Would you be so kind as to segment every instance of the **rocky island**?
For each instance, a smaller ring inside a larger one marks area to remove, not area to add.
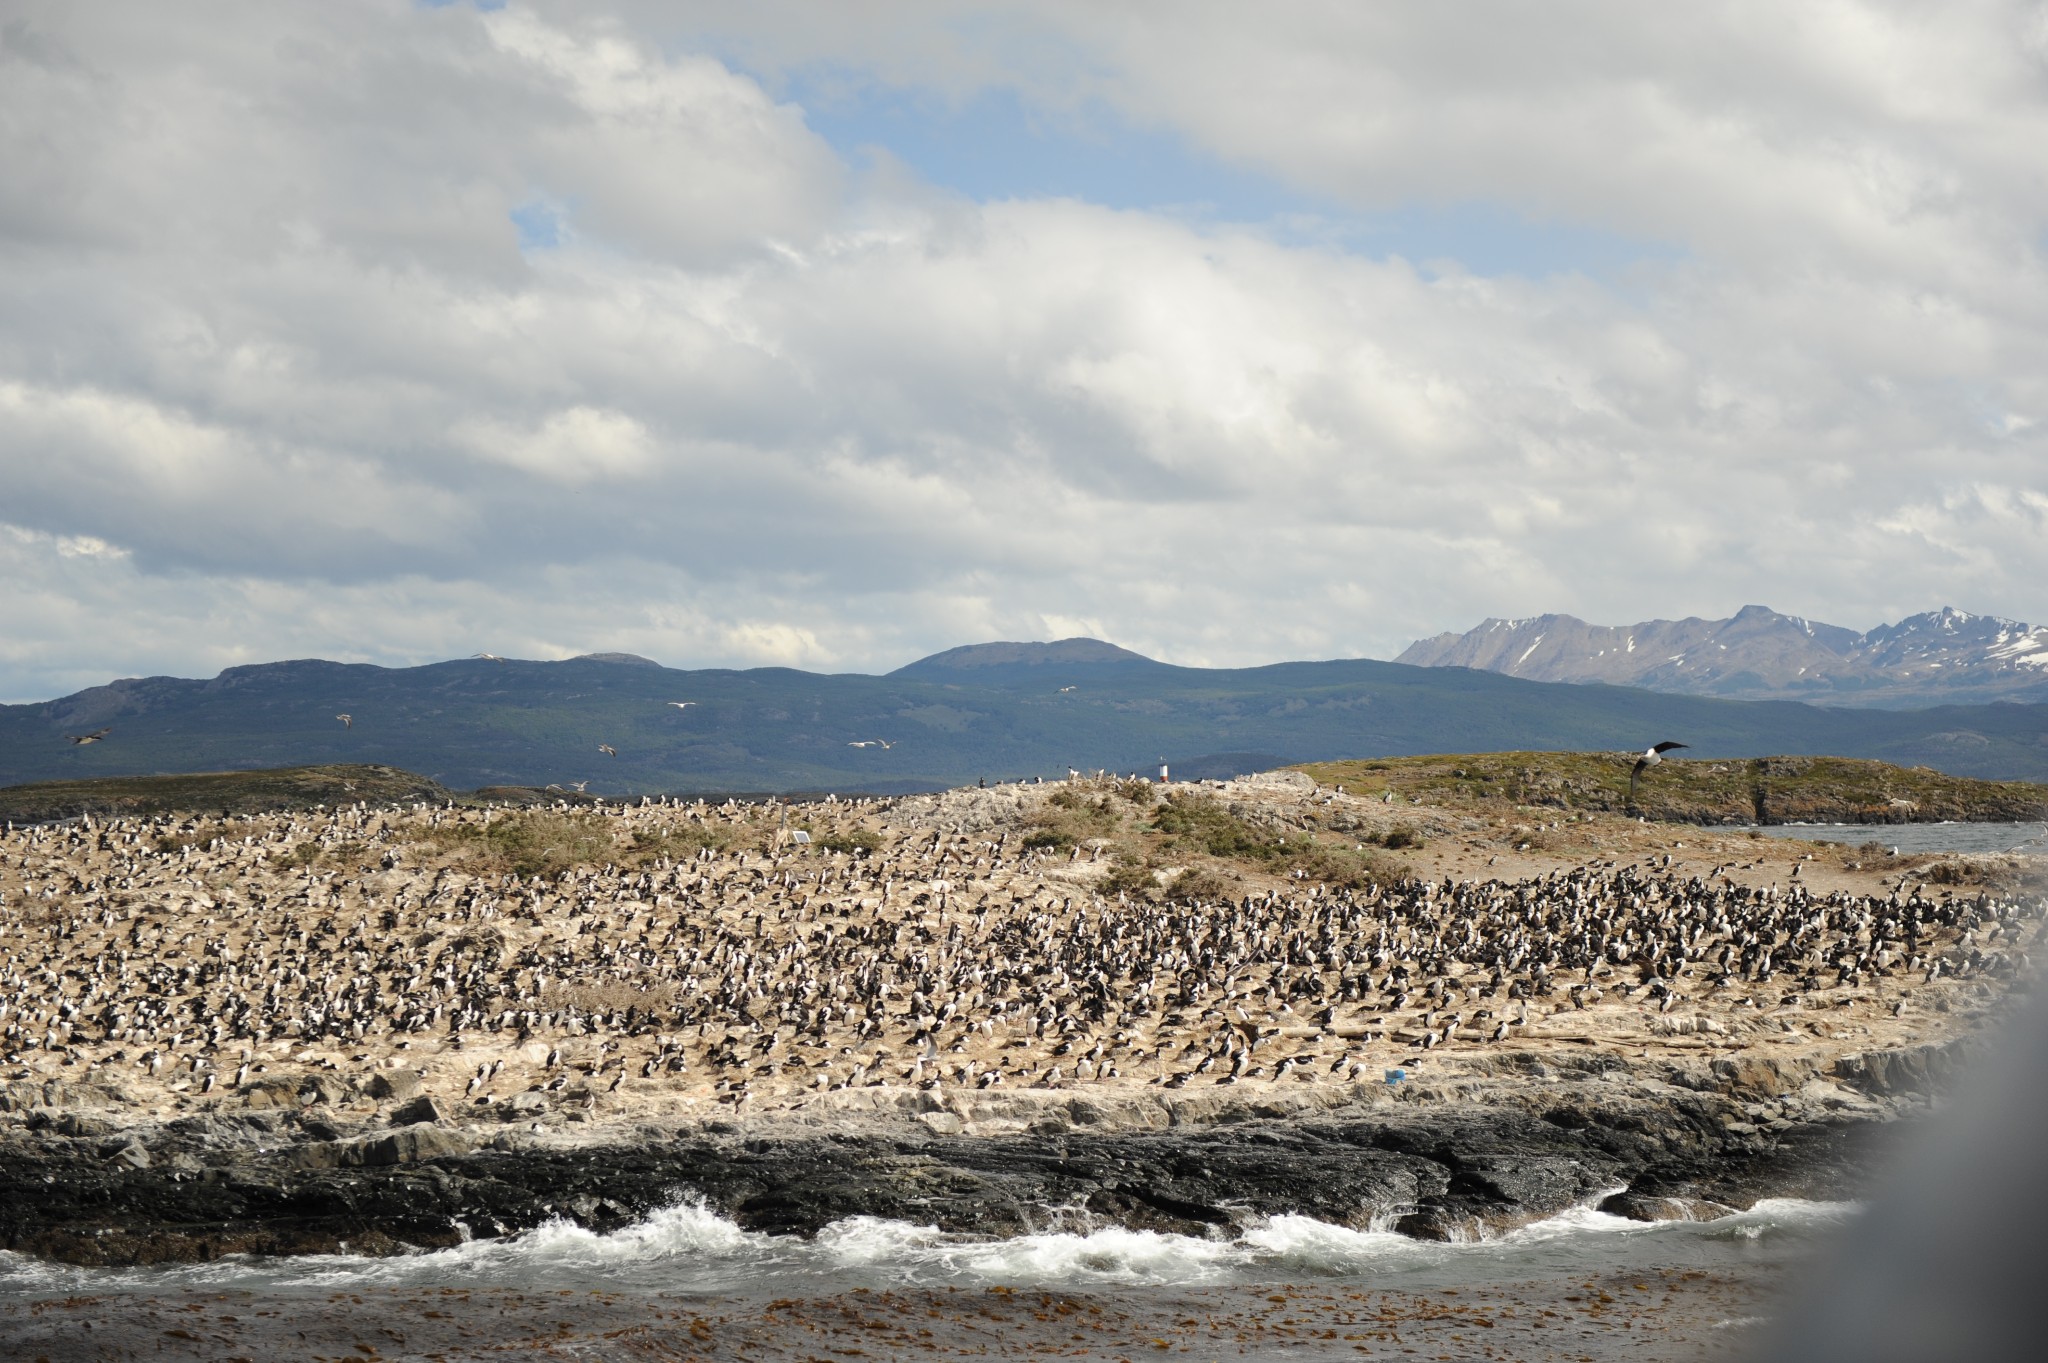
[[[162,1263],[239,1253],[392,1252],[514,1233],[556,1219],[609,1230],[691,1198],[752,1229],[803,1234],[860,1214],[994,1236],[1076,1222],[1217,1234],[1281,1212],[1441,1239],[1490,1234],[1591,1201],[1632,1218],[1710,1218],[1772,1196],[1849,1197],[1899,1118],[1923,1110],[2022,980],[2043,908],[2029,857],[1896,857],[1881,844],[1819,846],[1509,799],[1435,798],[1320,769],[1176,785],[1105,775],[893,799],[743,802],[405,799],[208,816],[154,813],[9,827],[0,841],[0,1246],[72,1264]]]

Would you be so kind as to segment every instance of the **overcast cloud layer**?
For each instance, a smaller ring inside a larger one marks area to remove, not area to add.
[[[37,699],[108,679],[302,655],[405,664],[488,650],[533,658],[623,648],[672,664],[882,670],[959,642],[1091,633],[1175,662],[1222,665],[1396,652],[1415,636],[1554,609],[1602,622],[1730,612],[1750,600],[1859,628],[1937,605],[2048,618],[2048,7],[2014,3],[1289,5],[871,3],[854,6],[514,3],[508,5],[5,2],[0,28],[0,698]],[[1223,185],[1268,187],[1267,208],[1045,196],[1021,172],[1013,190],[968,193],[916,159],[826,134],[884,96],[957,133],[999,96],[1051,157],[1134,158],[1163,145]],[[1409,213],[1601,245],[1565,268],[1508,272],[1371,230]]]

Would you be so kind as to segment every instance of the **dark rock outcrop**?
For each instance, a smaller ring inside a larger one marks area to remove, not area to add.
[[[868,1122],[859,1130],[747,1127],[729,1122],[684,1131],[594,1132],[590,1143],[572,1144],[564,1122],[533,1136],[521,1122],[474,1149],[475,1134],[432,1123],[348,1128],[307,1112],[201,1116],[132,1132],[50,1120],[0,1134],[0,1246],[84,1264],[201,1260],[228,1253],[377,1252],[513,1233],[558,1218],[609,1231],[682,1199],[695,1199],[753,1231],[806,1235],[845,1217],[872,1215],[996,1237],[1089,1220],[1192,1234],[1290,1212],[1350,1226],[1391,1225],[1415,1237],[1448,1238],[1521,1226],[1623,1185],[1608,1209],[1647,1220],[1749,1205],[1763,1196],[1841,1197],[1855,1193],[1871,1140],[1897,1124],[1801,1108],[1802,1120],[1757,1120],[1735,1097],[1666,1086],[1639,1092],[1627,1074],[1545,1086],[1539,1100],[1479,1105],[1403,1101],[1324,1114],[1145,1129],[1102,1124],[1009,1135],[940,1135],[920,1121]]]

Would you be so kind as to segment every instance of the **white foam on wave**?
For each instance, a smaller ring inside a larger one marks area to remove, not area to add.
[[[11,1251],[0,1250],[0,1294],[16,1294],[29,1295],[64,1290],[68,1285],[68,1275],[76,1271],[67,1267]]]
[[[1194,1284],[1227,1278],[1241,1252],[1234,1242],[1110,1226],[1083,1233],[1057,1232],[1024,1235],[1005,1240],[969,1242],[950,1248],[948,1264],[961,1274],[994,1283],[1039,1286],[1062,1284],[1131,1283]]]
[[[912,1262],[929,1254],[944,1239],[936,1227],[860,1215],[831,1223],[819,1231],[813,1243],[817,1251],[837,1265],[848,1268]]]
[[[835,1268],[896,1273],[918,1281],[964,1280],[987,1285],[1034,1286],[1202,1282],[1224,1277],[1242,1248],[1233,1242],[1109,1226],[1080,1232],[1048,1231],[997,1239],[945,1234],[934,1227],[860,1216],[831,1224],[820,1231],[811,1248]]]
[[[773,1247],[773,1237],[747,1231],[698,1202],[684,1202],[656,1211],[643,1220],[612,1232],[596,1233],[568,1221],[551,1221],[512,1241],[496,1242],[502,1244],[519,1244],[527,1254],[555,1262],[598,1268],[625,1262],[645,1262],[678,1259],[725,1259],[756,1254]],[[472,1242],[441,1253],[458,1255],[484,1242]]]
[[[511,1237],[467,1240],[449,1248],[384,1257],[338,1254],[275,1257],[232,1255],[204,1263],[150,1268],[93,1269],[46,1263],[18,1255],[0,1256],[0,1292],[28,1294],[40,1291],[262,1286],[288,1288],[400,1287],[413,1285],[540,1280],[555,1275],[604,1272],[640,1265],[675,1264],[685,1276],[720,1269],[756,1269],[786,1263],[801,1242],[748,1231],[697,1202],[683,1202],[661,1209],[620,1230],[599,1234],[564,1220],[553,1220]]]
[[[1529,1245],[1593,1235],[1607,1235],[1644,1232],[1664,1223],[1644,1223],[1602,1211],[1599,1204],[1612,1194],[1626,1189],[1618,1187],[1597,1194],[1593,1200],[1502,1234],[1497,1239],[1502,1245]]]
[[[1419,1265],[1440,1260],[1453,1251],[1450,1245],[1425,1243],[1384,1229],[1358,1230],[1309,1217],[1293,1214],[1276,1216],[1246,1229],[1237,1243],[1259,1269],[1323,1276],[1345,1276]]]
[[[597,1277],[666,1290],[720,1290],[794,1277],[809,1283],[877,1281],[950,1282],[1027,1287],[1249,1283],[1301,1278],[1487,1272],[1539,1260],[1555,1265],[1583,1254],[1603,1255],[1620,1235],[1740,1241],[1824,1231],[1853,1217],[1859,1205],[1773,1198],[1718,1221],[1642,1223],[1610,1215],[1589,1203],[1496,1237],[1452,1243],[1418,1241],[1383,1229],[1359,1230],[1300,1215],[1279,1215],[1249,1224],[1232,1240],[1107,1226],[991,1239],[944,1233],[935,1227],[866,1216],[831,1223],[810,1240],[751,1232],[697,1202],[677,1203],[619,1230],[598,1234],[562,1220],[513,1236],[390,1258],[339,1255],[270,1259],[237,1256],[206,1264],[150,1269],[84,1269],[0,1251],[0,1295],[21,1296],[96,1290],[239,1286],[307,1289],[461,1283],[537,1284]]]
[[[1850,1221],[1864,1209],[1864,1203],[1843,1201],[1836,1202],[1782,1198],[1760,1200],[1747,1210],[1702,1225],[1703,1231],[1717,1238],[1757,1240],[1780,1234],[1806,1234],[1831,1230]]]
[[[803,1242],[746,1230],[696,1200],[675,1203],[615,1231],[598,1233],[566,1220],[551,1220],[521,1234],[497,1239],[473,1240],[442,1250],[387,1259],[332,1257],[323,1265],[328,1271],[393,1282],[443,1282],[474,1278],[495,1280],[553,1273],[602,1273],[638,1266],[673,1269],[681,1277],[710,1272],[750,1271],[786,1265],[803,1256]]]

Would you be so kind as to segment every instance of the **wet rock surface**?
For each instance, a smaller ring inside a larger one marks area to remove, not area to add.
[[[1605,1209],[1644,1220],[1709,1216],[1774,1196],[1849,1198],[1904,1127],[1902,1105],[1842,1111],[1818,1096],[1793,1095],[1767,1118],[1736,1089],[1704,1091],[1614,1074],[1506,1088],[1485,1102],[1363,1101],[1322,1113],[1220,1120],[1183,1126],[1065,1125],[1040,1116],[1027,1131],[939,1134],[927,1120],[867,1118],[832,1124],[722,1121],[684,1128],[610,1128],[564,1123],[337,1125],[332,1117],[265,1111],[188,1117],[159,1126],[120,1127],[117,1116],[35,1110],[0,1129],[0,1246],[78,1264],[200,1261],[232,1253],[395,1252],[513,1233],[556,1219],[609,1231],[681,1199],[697,1199],[749,1229],[806,1236],[839,1219],[865,1215],[996,1237],[1088,1221],[1194,1234],[1287,1213],[1441,1240],[1507,1230],[1608,1194]]]

